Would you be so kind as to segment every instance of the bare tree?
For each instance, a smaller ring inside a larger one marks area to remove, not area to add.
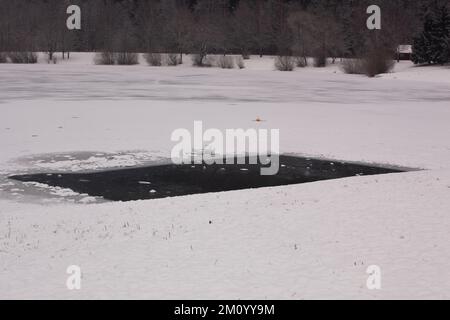
[[[42,18],[39,25],[39,33],[41,46],[43,51],[47,52],[49,61],[52,61],[54,57],[54,53],[62,46],[63,38],[63,34],[65,31],[65,22],[66,12],[65,1],[53,0],[46,0],[39,8],[39,13]]]
[[[310,27],[312,19],[311,15],[305,11],[297,11],[291,13],[288,19],[288,21],[292,34],[292,50],[294,55],[300,59],[299,64],[306,67],[307,63],[308,48],[311,47],[312,39],[312,35],[310,31]]]
[[[174,50],[180,54],[180,63],[184,62],[183,61],[183,53],[186,53],[190,48],[192,36],[192,29],[194,25],[194,18],[192,13],[187,7],[184,6],[180,7],[175,7],[171,17],[166,17],[167,24],[165,26],[166,34],[169,40],[168,47]]]
[[[321,6],[320,6],[311,12],[310,19],[309,28],[307,28],[308,37],[311,41],[311,51],[315,60],[315,66],[322,67],[326,65],[328,57],[332,57],[334,62],[335,58],[339,56],[343,51],[342,47],[343,41],[340,27],[333,13]]]
[[[232,29],[231,33],[233,46],[240,50],[240,52],[244,58],[248,57],[248,56],[252,49],[256,44],[254,40],[254,36],[257,30],[255,20],[254,18],[255,12],[249,1],[241,1],[232,18]]]
[[[203,66],[205,57],[210,53],[214,53],[223,41],[224,35],[221,28],[219,19],[218,18],[220,14],[217,4],[210,0],[202,0],[197,3],[194,14],[194,25],[193,25],[190,39],[192,52],[197,55],[196,64],[199,66]]]
[[[163,34],[164,36],[163,27],[163,20],[161,8],[161,3],[154,1],[143,1],[138,3],[138,9],[136,12],[137,16],[136,17],[137,21],[138,33],[137,37],[139,41],[141,48],[145,51],[149,53],[156,52],[160,52],[164,46],[163,41]]]
[[[272,26],[271,24],[272,18],[269,11],[269,3],[264,0],[250,0],[246,1],[240,1],[239,4],[231,18],[231,26],[230,30],[232,46],[239,50],[242,55],[246,57],[251,53],[256,53],[262,56],[263,52],[272,44],[274,39]]]
[[[256,44],[258,54],[262,57],[264,49],[270,45],[271,38],[271,32],[272,32],[270,23],[271,17],[265,1],[261,0],[255,0],[255,14],[254,18],[255,18],[256,29],[254,35],[254,40]]]

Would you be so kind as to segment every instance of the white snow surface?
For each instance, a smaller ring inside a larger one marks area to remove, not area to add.
[[[415,67],[406,61],[398,64],[394,73],[372,78],[343,74],[335,64],[324,69],[304,68],[290,73],[274,71],[272,57],[246,59],[246,69],[193,68],[187,56],[183,65],[176,67],[120,66],[97,66],[92,64],[92,54],[73,53],[70,61],[52,65],[42,63],[35,65],[0,64],[0,298],[77,299],[113,298],[194,299],[449,299],[450,293],[450,69],[446,67]],[[194,120],[202,120],[206,128],[257,128],[280,129],[281,152],[321,158],[383,164],[424,170],[368,177],[357,177],[305,184],[133,202],[106,202],[65,189],[13,182],[6,176],[20,173],[77,171],[141,165],[167,158],[173,145],[169,137],[176,128],[192,129]],[[81,290],[67,290],[68,265],[80,265],[83,274]],[[366,268],[371,265],[381,267],[382,290],[368,290]]]

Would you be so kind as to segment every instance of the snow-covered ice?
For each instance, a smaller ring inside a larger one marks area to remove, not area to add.
[[[308,68],[289,73],[274,71],[272,57],[252,57],[244,70],[199,69],[189,66],[189,57],[180,67],[116,66],[94,66],[91,54],[74,53],[70,61],[54,65],[0,65],[0,298],[189,298],[216,299],[391,298],[450,298],[450,70],[446,67],[416,68],[406,61],[397,65],[396,72],[371,79],[342,73],[336,65],[321,69]],[[213,128],[280,128],[280,152],[340,160],[385,164],[425,170],[390,175],[350,178],[306,184],[146,201],[111,203],[63,189],[50,189],[6,180],[7,175],[22,173],[75,171],[134,166],[157,162],[170,156],[172,130],[179,128],[192,129],[194,120],[202,120],[205,126]],[[66,267],[79,264],[83,273],[82,290],[70,292],[66,287]],[[379,265],[382,272],[382,290],[367,290],[368,265]]]

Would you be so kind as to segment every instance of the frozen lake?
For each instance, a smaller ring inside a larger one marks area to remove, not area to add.
[[[43,100],[47,99],[65,101],[128,100],[205,101],[279,103],[289,102],[294,103],[342,103],[349,104],[372,103],[392,103],[422,101],[430,102],[437,101],[450,101],[450,83],[446,82],[413,81],[406,84],[393,76],[388,79],[375,78],[371,79],[355,75],[343,75],[337,65],[322,69],[305,68],[290,72],[278,72],[274,71],[272,58],[263,58],[255,57],[247,61],[247,68],[242,70],[222,70],[215,68],[192,68],[190,58],[185,56],[185,64],[177,67],[149,67],[144,65],[132,66],[102,66],[92,65],[92,54],[73,54],[69,63],[64,62],[58,65],[2,65],[2,75],[0,79],[0,102],[19,100]],[[398,68],[404,68],[404,61]]]

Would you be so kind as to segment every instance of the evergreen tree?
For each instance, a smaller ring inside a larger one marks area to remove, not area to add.
[[[345,57],[357,57],[362,53],[365,41],[361,26],[364,25],[366,17],[364,14],[364,7],[358,6],[358,2],[354,0],[349,0],[344,2],[343,2],[341,6],[337,9],[340,20],[341,31],[343,44],[342,45],[343,49],[343,53]]]
[[[448,8],[446,4],[440,5],[438,1],[434,1],[430,7],[423,6],[423,28],[419,36],[414,38],[412,59],[415,64],[427,63],[430,64],[443,64],[449,61],[450,57],[450,49],[449,45],[450,33],[450,17]]]
[[[432,16],[429,8],[424,5],[422,11],[423,28],[419,36],[415,37],[413,41],[413,48],[412,61],[416,64],[427,63],[432,64],[432,58],[430,50],[432,41],[432,34],[434,27],[433,17]]]
[[[449,47],[450,39],[450,15],[447,6],[443,5],[440,9],[436,14],[436,20],[435,29],[436,27],[435,35],[436,39],[434,43],[436,55],[434,59],[436,63],[442,64],[446,63],[450,61],[450,45]]]

